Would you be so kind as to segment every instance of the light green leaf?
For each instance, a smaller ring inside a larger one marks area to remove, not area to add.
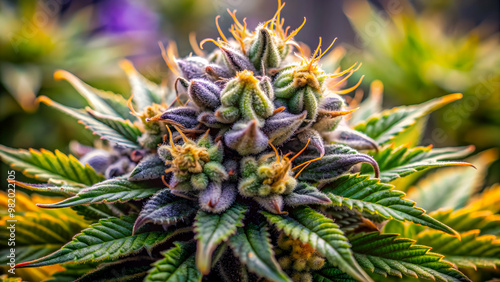
[[[363,268],[373,273],[376,273],[385,277],[390,276],[395,276],[401,278],[407,276],[422,279],[428,279],[436,281],[471,281],[459,271],[450,263],[442,260],[444,256],[429,252],[431,248],[424,246],[414,244],[416,240],[398,238],[398,234],[382,234],[378,232],[356,234],[349,237],[355,257]]]
[[[351,251],[351,246],[340,228],[330,219],[308,207],[294,209],[289,216],[285,216],[277,215],[266,212],[261,212],[271,224],[275,225],[277,229],[283,232],[293,239],[298,239],[303,243],[307,243],[318,252],[327,258],[329,262],[354,278],[360,281],[371,281],[371,278],[363,271],[355,260]]]
[[[137,149],[141,148],[136,140],[141,134],[138,128],[128,120],[124,120],[120,118],[113,118],[102,115],[96,114],[96,112],[91,112],[96,116],[92,116],[89,112],[68,107],[55,102],[44,96],[40,96],[38,100],[76,119],[95,134],[99,135],[100,137],[118,145],[130,148]]]
[[[166,92],[165,88],[162,87],[150,81],[140,74],[134,67],[130,61],[126,60],[122,60],[120,64],[127,74],[130,83],[132,88],[133,100],[138,107],[141,112],[145,107],[150,106],[154,103],[159,104],[162,102],[162,99]]]
[[[135,219],[135,216],[125,216],[120,218],[113,218],[104,219],[84,230],[73,238],[73,240],[65,245],[59,250],[49,255],[33,261],[22,263],[17,265],[18,268],[25,267],[34,267],[71,262],[77,263],[94,262],[105,262],[114,261],[121,257],[138,252],[144,249],[150,251],[154,246],[167,240],[175,232],[156,231],[146,232],[133,235],[132,230]]]
[[[461,240],[457,238],[431,230],[425,230],[416,235],[416,239],[418,243],[432,247],[433,251],[437,252],[445,256],[446,260],[456,264],[460,268],[471,268],[475,269],[480,268],[497,269],[500,265],[500,242],[496,236],[492,235],[484,235],[480,236],[480,230],[472,230],[460,234]]]
[[[488,210],[482,210],[478,211],[470,208],[463,208],[455,211],[451,209],[440,209],[429,214],[429,215],[456,230],[459,232],[464,232],[475,229],[480,230],[481,234],[491,234],[496,236],[500,235],[500,215],[494,213]]]
[[[379,166],[381,182],[388,183],[400,177],[404,177],[419,171],[431,168],[449,166],[472,166],[466,162],[451,161],[444,161],[456,158],[461,158],[467,156],[473,151],[473,147],[441,148],[432,150],[432,146],[410,148],[403,146],[396,147],[391,145],[377,152],[368,152],[377,162]],[[361,174],[365,174],[373,172],[373,168],[368,165],[362,165]],[[475,170],[471,169],[472,173]]]
[[[379,215],[387,219],[394,219],[400,221],[410,221],[414,223],[430,227],[454,235],[459,234],[451,228],[427,215],[424,210],[416,207],[414,202],[403,199],[404,193],[396,190],[391,190],[395,187],[393,185],[380,183],[380,179],[370,179],[369,175],[350,174],[341,177],[330,183],[323,188],[322,192],[327,194],[334,205],[342,206],[346,206],[351,209],[355,209],[361,212],[366,212]]]
[[[58,208],[69,207],[79,205],[97,204],[104,203],[123,202],[131,200],[137,200],[149,197],[162,188],[147,182],[132,182],[124,178],[114,178],[92,185],[94,186],[83,189],[76,195],[57,203],[49,204],[38,204],[38,206],[45,208]]]
[[[492,150],[487,150],[467,160],[475,166],[476,170],[464,167],[457,167],[441,169],[429,175],[425,178],[417,182],[415,186],[409,189],[407,197],[417,202],[420,206],[428,211],[433,211],[442,208],[459,208],[463,207],[474,192],[481,188],[489,166],[493,161],[497,159],[497,153]]]
[[[212,254],[219,244],[227,240],[231,236],[236,233],[237,227],[243,227],[243,222],[244,214],[247,210],[247,208],[241,205],[236,204],[231,207],[220,214],[209,213],[201,210],[197,212],[195,224],[194,223],[197,242],[196,260],[196,264],[199,270],[205,275],[209,273],[211,266]]]
[[[65,79],[75,88],[82,97],[84,97],[93,109],[103,114],[125,119],[134,119],[134,116],[130,114],[130,110],[127,106],[127,102],[123,96],[107,91],[100,90],[92,87],[82,81],[74,75],[64,70],[57,70],[53,76],[57,79]]]
[[[360,122],[352,127],[356,130],[364,133],[375,140],[379,145],[388,144],[390,141],[416,123],[421,118],[447,104],[462,98],[462,94],[451,94],[443,97],[434,99],[418,105],[397,107],[389,110],[386,110],[378,114],[373,115],[365,121]]]
[[[188,243],[181,243],[177,242],[174,247],[163,253],[165,258],[155,263],[144,281],[149,282],[175,282],[179,281],[188,282],[192,282],[201,281],[202,275],[195,266],[195,256],[196,246],[194,242]]]
[[[272,281],[291,281],[278,264],[274,256],[273,247],[271,244],[268,231],[265,223],[258,225],[252,223],[248,223],[243,227],[239,227],[236,234],[228,239],[229,244],[235,255],[239,258],[242,263],[246,265],[249,270]]]
[[[39,151],[34,149],[25,150],[21,149],[14,149],[0,145],[0,156],[2,160],[13,168],[20,171],[28,177],[34,178],[41,181],[47,181],[59,185],[63,184],[80,187],[88,186],[103,180],[103,176],[96,173],[94,169],[87,164],[83,165],[73,155],[66,155],[57,150],[53,153],[47,150],[43,149]]]

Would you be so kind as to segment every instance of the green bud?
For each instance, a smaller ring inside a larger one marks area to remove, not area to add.
[[[198,174],[193,174],[191,177],[190,182],[192,186],[195,190],[203,190],[208,186],[209,182],[209,180],[206,174],[204,173],[196,173]]]
[[[274,111],[274,106],[272,102],[272,93],[269,80],[265,79],[261,82],[254,77],[252,72],[246,70],[237,74],[237,77],[228,82],[226,86],[221,93],[221,100],[222,106],[217,109],[215,116],[221,123],[233,123],[240,119],[244,121],[248,121],[255,120],[259,121],[259,127],[262,122],[263,124],[264,119],[271,116]],[[263,86],[266,91],[269,91],[267,93],[263,90]]]
[[[252,63],[257,70],[267,69],[271,68],[275,68],[279,66],[282,60],[281,54],[278,48],[277,44],[276,39],[267,28],[262,27],[256,30],[257,34],[255,40],[251,44],[248,53],[249,58]]]

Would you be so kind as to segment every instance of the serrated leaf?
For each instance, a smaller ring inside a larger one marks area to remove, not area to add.
[[[425,230],[416,235],[416,239],[418,243],[432,247],[433,251],[437,252],[445,256],[446,260],[456,264],[460,268],[484,268],[495,269],[500,267],[500,242],[496,236],[492,235],[479,235],[480,230],[471,230],[460,234],[462,240],[431,230]]]
[[[136,138],[140,135],[135,136],[136,133],[139,134],[139,129],[129,121],[118,118],[111,118],[100,115],[100,120],[85,111],[68,107],[55,102],[44,96],[40,96],[38,100],[76,119],[95,134],[117,145],[134,149],[141,149]]]
[[[442,208],[459,208],[463,207],[474,192],[481,188],[489,166],[497,157],[495,152],[491,150],[487,150],[467,160],[474,165],[477,170],[461,167],[457,167],[441,169],[429,175],[415,184],[415,186],[409,189],[407,197],[417,202],[420,206],[428,211],[433,211]]]
[[[325,266],[319,270],[312,273],[315,282],[335,282],[339,281],[348,282],[353,282],[357,281],[339,269],[335,267],[330,264],[325,264]]]
[[[400,177],[404,177],[419,171],[431,168],[450,166],[472,166],[466,162],[451,161],[444,161],[456,158],[461,158],[467,156],[473,151],[473,147],[441,148],[432,150],[432,146],[410,148],[406,146],[402,146],[396,147],[392,145],[377,152],[371,152],[369,153],[379,165],[381,182],[388,183]],[[361,174],[373,173],[373,168],[368,165],[362,165]]]
[[[81,219],[73,210],[64,210],[60,212],[49,210],[41,210],[31,206],[23,206],[22,202],[42,199],[46,201],[53,200],[52,198],[35,196],[33,198],[19,191],[16,191],[16,213],[14,218],[11,218],[9,214],[0,217],[0,224],[5,227],[0,230],[0,239],[6,243],[0,251],[0,262],[3,264],[7,263],[9,259],[10,247],[15,247],[16,262],[21,262],[35,259],[49,254],[58,249],[67,242],[77,233],[87,226],[89,223]],[[12,223],[15,227],[15,241],[9,240],[12,228],[7,229]],[[2,191],[0,195],[5,202],[5,211],[7,208],[7,197],[6,192]],[[7,248],[7,242],[13,242],[16,244]],[[18,220],[13,222],[9,220]]]
[[[158,155],[154,154],[146,157],[136,166],[129,176],[129,180],[134,181],[138,181],[154,179],[161,178],[161,176],[165,174],[165,163],[160,159]]]
[[[96,265],[97,264],[90,263],[88,264],[68,264],[64,265],[65,269],[57,272],[53,274],[51,279],[45,280],[42,282],[63,282],[74,281],[82,276],[87,273],[95,269]]]
[[[174,247],[168,250],[162,254],[165,258],[155,263],[144,281],[149,282],[178,282],[176,281],[190,282],[201,281],[202,275],[195,266],[195,256],[196,246],[194,242],[184,243],[176,242]]]
[[[119,202],[124,202],[132,200],[137,200],[149,197],[163,187],[156,186],[148,182],[141,182],[139,183],[130,181],[125,178],[114,178],[103,181],[92,186],[81,190],[78,194],[74,196],[57,203],[51,204],[38,204],[38,206],[45,208],[58,208],[69,207],[78,205],[82,205]]]
[[[40,184],[26,183],[15,180],[9,183],[13,183],[16,187],[20,187],[34,192],[41,192],[46,194],[59,195],[69,196],[77,194],[81,189],[81,187],[77,187],[66,185],[44,184]]]
[[[361,212],[367,212],[371,214],[377,214],[386,219],[394,219],[400,221],[410,221],[414,223],[430,227],[454,235],[459,234],[451,228],[427,215],[424,210],[416,207],[414,202],[403,199],[405,195],[402,191],[393,190],[394,186],[388,184],[380,183],[380,179],[370,179],[369,175],[350,174],[341,177],[330,183],[323,188],[322,192],[328,195],[334,205],[342,206],[346,206],[351,209],[355,209]]]
[[[383,234],[376,232],[352,235],[349,239],[353,245],[352,249],[357,260],[363,268],[373,273],[376,273],[385,277],[390,276],[395,276],[401,278],[407,276],[422,279],[428,279],[436,281],[471,281],[459,271],[450,263],[442,260],[444,256],[429,252],[431,248],[426,246],[416,245],[414,240],[402,238],[398,238],[398,234]]]
[[[274,256],[273,247],[271,244],[266,224],[264,223],[257,225],[253,223],[248,223],[243,227],[239,227],[236,234],[229,238],[229,245],[233,250],[233,252],[248,269],[260,276],[271,280],[272,281],[291,281],[285,273],[281,269]]]
[[[78,282],[92,282],[96,281],[103,282],[115,282],[138,281],[145,277],[151,268],[151,264],[155,261],[153,258],[146,256],[140,256],[136,257],[132,257],[114,262],[99,265],[96,269],[73,281]]]
[[[480,230],[481,234],[485,234],[500,235],[500,215],[495,214],[488,210],[477,211],[470,208],[464,208],[454,211],[451,209],[440,209],[429,214],[429,215],[454,229],[459,232],[464,232],[475,229]]]
[[[307,243],[318,252],[327,258],[330,263],[360,281],[371,281],[371,278],[363,271],[355,260],[351,251],[351,246],[340,228],[330,219],[308,207],[294,209],[289,216],[276,215],[266,212],[261,212],[271,224],[275,225],[277,229],[283,232],[293,239],[298,239],[303,243]]]
[[[113,218],[104,219],[84,230],[73,238],[73,240],[65,245],[59,250],[49,255],[33,261],[19,264],[15,267],[33,267],[71,262],[77,263],[94,262],[107,262],[114,261],[121,257],[138,252],[144,249],[149,251],[155,246],[167,240],[174,232],[157,231],[153,231],[136,234],[132,234],[132,230],[135,219],[135,216],[124,216],[120,218]]]
[[[123,68],[127,74],[132,89],[131,91],[133,94],[133,100],[138,107],[141,112],[145,107],[150,106],[154,103],[159,104],[162,102],[162,99],[165,94],[165,89],[154,83],[150,81],[140,74],[134,67],[131,62],[127,60],[123,60],[121,63],[122,70]]]
[[[244,214],[247,210],[247,208],[241,205],[236,204],[219,214],[209,213],[202,210],[199,210],[195,218],[195,223],[194,223],[197,242],[196,260],[196,264],[199,270],[205,275],[210,272],[212,256],[213,252],[219,244],[227,240],[231,236],[236,233],[237,227],[243,227],[243,222]]]
[[[389,110],[386,110],[378,114],[373,115],[365,121],[360,122],[353,127],[356,130],[364,133],[375,140],[380,145],[386,144],[413,125],[421,118],[445,105],[461,98],[462,94],[451,94],[443,97],[434,99],[418,105],[397,107]]]
[[[147,223],[161,224],[165,226],[173,224],[180,220],[183,220],[196,213],[197,209],[197,203],[174,195],[167,189],[163,189],[148,200],[142,209],[134,225],[134,232]]]
[[[300,180],[317,182],[317,181],[333,179],[347,172],[355,165],[361,163],[367,163],[373,166],[375,170],[379,170],[377,164],[371,156],[360,153],[350,147],[343,145],[338,144],[332,145],[325,146],[325,155],[318,160],[311,162],[300,174],[297,178]],[[318,155],[300,155],[294,162],[294,164],[299,165],[312,160],[318,158]]]
[[[130,110],[127,106],[127,102],[123,96],[107,91],[100,90],[92,87],[84,82],[74,75],[66,71],[58,70],[54,75],[56,79],[65,79],[77,90],[80,95],[85,98],[92,108],[98,112],[108,115],[125,119],[134,119],[134,116],[130,114]]]
[[[133,142],[137,142],[137,138],[142,134],[138,127],[133,124],[128,120],[125,120],[121,118],[109,116],[110,115],[105,115],[87,108],[86,109],[90,116],[94,118],[104,124],[118,133],[125,138]]]
[[[88,165],[82,165],[73,155],[66,155],[58,150],[53,153],[47,150],[43,149],[39,151],[34,149],[25,150],[21,149],[14,149],[0,145],[0,156],[2,160],[13,168],[20,171],[28,177],[34,178],[41,181],[47,181],[56,184],[61,185],[65,184],[80,187],[88,186],[103,180],[103,176],[96,173],[94,169]]]

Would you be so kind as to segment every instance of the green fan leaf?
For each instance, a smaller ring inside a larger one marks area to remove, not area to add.
[[[236,234],[229,238],[229,244],[235,255],[239,258],[241,262],[247,266],[249,270],[272,281],[291,281],[278,264],[274,256],[273,247],[271,244],[267,227],[265,223],[258,225],[252,223],[248,223],[243,227],[239,227]]]
[[[141,112],[145,107],[150,106],[154,103],[159,104],[162,102],[162,99],[166,92],[165,89],[147,79],[138,72],[134,67],[131,62],[127,60],[123,60],[121,63],[121,67],[125,70],[129,79],[132,89],[133,96],[133,100],[138,107]]]
[[[244,214],[248,209],[240,204],[236,204],[220,214],[209,213],[201,210],[198,212],[195,218],[196,222],[194,223],[196,235],[197,243],[196,260],[196,264],[199,270],[205,275],[209,273],[211,266],[212,254],[219,244],[227,240],[231,236],[236,233],[237,227],[243,227],[243,222]]]
[[[13,183],[16,187],[20,187],[34,192],[41,192],[46,194],[59,195],[69,196],[76,195],[83,188],[72,186],[65,185],[45,184],[38,184],[26,183],[15,180],[9,183]]]
[[[78,279],[87,273],[90,272],[95,269],[97,264],[91,263],[87,264],[68,264],[64,265],[65,269],[57,272],[53,274],[51,279],[45,280],[42,282],[63,282],[74,281]]]
[[[203,274],[196,268],[195,261],[196,244],[194,242],[186,243],[181,243],[177,242],[174,247],[163,253],[164,259],[156,262],[144,281],[149,282],[178,282],[176,281],[190,282],[201,281]]]
[[[127,102],[123,96],[113,93],[109,91],[105,91],[94,88],[80,80],[80,79],[68,72],[63,70],[58,70],[54,75],[56,79],[65,79],[77,90],[80,95],[85,98],[91,107],[98,112],[115,117],[132,120],[136,118],[130,114],[130,110],[127,106]]]
[[[39,151],[34,149],[25,150],[21,149],[14,149],[0,145],[0,158],[14,169],[19,170],[28,177],[38,179],[36,180],[44,181],[59,185],[67,185],[79,187],[89,186],[105,179],[102,175],[97,174],[93,168],[88,165],[82,165],[73,155],[66,155],[58,150],[53,153],[47,150],[43,149]]]
[[[437,252],[445,256],[446,260],[456,264],[460,268],[474,268],[472,269],[482,268],[497,269],[500,265],[500,242],[496,236],[492,235],[484,235],[480,236],[480,230],[473,230],[461,233],[461,240],[432,230],[425,230],[416,235],[416,239],[419,244],[423,244],[432,247],[433,251]]]
[[[102,138],[121,146],[134,149],[140,149],[137,139],[140,135],[140,130],[128,120],[126,120],[116,117],[111,117],[100,114],[96,114],[96,112],[91,112],[99,117],[95,117],[86,111],[67,107],[55,102],[44,96],[40,96],[38,100],[76,119],[81,123],[85,125],[85,127],[90,129],[94,134],[98,135]]]
[[[366,212],[379,215],[386,219],[394,219],[400,221],[410,221],[417,224],[430,227],[454,235],[459,234],[451,228],[427,215],[424,210],[416,207],[414,202],[403,199],[404,193],[396,190],[391,190],[395,187],[389,184],[380,183],[380,179],[370,179],[369,175],[350,174],[341,177],[330,183],[323,188],[322,192],[327,194],[334,205],[342,206],[346,206],[352,209],[354,208],[361,212]]]
[[[38,206],[45,208],[60,208],[81,205],[119,202],[125,202],[131,200],[137,200],[146,198],[152,195],[160,189],[162,188],[147,182],[132,182],[124,178],[112,178],[93,185],[94,186],[83,189],[76,195],[54,204],[38,204]]]
[[[16,236],[15,241],[16,259],[19,262],[32,260],[49,254],[57,250],[72,238],[75,234],[79,232],[89,224],[82,220],[73,212],[69,210],[58,212],[45,210],[43,211],[26,211],[16,215],[17,222],[15,222],[15,232]],[[10,248],[2,248],[0,251],[0,262],[3,264],[7,263]],[[11,229],[3,228],[0,231],[0,238],[5,242],[9,242]],[[12,224],[7,221],[11,217],[5,216],[1,219],[2,226],[8,227]]]
[[[94,262],[107,262],[114,261],[121,257],[138,252],[145,249],[149,252],[155,246],[167,240],[167,239],[176,232],[153,231],[136,234],[132,234],[132,229],[136,218],[133,216],[124,216],[120,218],[112,218],[104,219],[84,230],[73,238],[73,240],[65,245],[59,250],[49,255],[36,260],[19,264],[15,267],[34,267],[71,262],[77,263]]]
[[[459,232],[464,232],[475,229],[480,230],[481,234],[491,234],[496,236],[500,235],[500,215],[499,215],[487,210],[477,211],[470,208],[465,208],[454,211],[451,209],[441,209],[430,213],[429,215],[443,223],[451,227]]]
[[[325,266],[321,269],[312,273],[315,282],[335,282],[340,281],[349,282],[353,282],[357,281],[339,269],[330,264],[325,264]]]
[[[465,162],[449,161],[444,161],[454,158],[461,158],[467,156],[473,151],[473,147],[444,148],[432,149],[432,146],[410,148],[406,146],[402,146],[396,147],[393,144],[377,152],[368,153],[378,162],[380,170],[380,177],[382,183],[388,183],[398,178],[412,174],[416,172],[431,168],[449,166],[473,166]],[[373,172],[373,168],[368,165],[362,165],[361,174],[367,174]]]
[[[415,240],[398,238],[398,234],[382,234],[378,232],[362,233],[349,237],[355,257],[363,268],[373,273],[376,273],[385,277],[390,276],[402,277],[407,276],[422,279],[428,279],[436,281],[471,281],[459,271],[450,263],[442,260],[444,256],[429,252],[431,248],[425,246],[415,245]]]
[[[397,107],[389,110],[386,110],[378,114],[373,115],[365,121],[360,122],[352,127],[356,130],[364,133],[375,140],[379,145],[388,144],[392,140],[416,123],[419,119],[451,102],[455,101],[461,98],[462,94],[451,94],[446,96],[429,101],[418,105]]]
[[[167,188],[159,192],[149,199],[142,209],[134,225],[134,232],[136,231],[147,223],[151,222],[155,224],[161,224],[165,226],[173,224],[190,216],[196,213],[197,209],[197,203],[184,198],[181,198],[174,195]]]
[[[308,207],[294,209],[289,216],[285,216],[277,215],[266,212],[262,212],[269,222],[292,239],[297,239],[304,243],[307,243],[319,253],[327,258],[329,262],[351,276],[361,281],[371,281],[371,278],[363,271],[355,260],[351,251],[351,246],[340,228],[330,219]]]
[[[428,211],[432,211],[444,208],[460,208],[464,206],[473,193],[482,187],[488,168],[493,161],[497,159],[497,153],[492,149],[480,153],[467,160],[475,166],[476,170],[470,169],[466,167],[459,167],[445,168],[428,175],[423,179],[416,183],[415,186],[409,189],[407,197],[417,202],[420,206]]]
[[[151,268],[151,264],[155,261],[153,258],[146,256],[137,256],[128,258],[114,262],[103,264],[92,271],[73,281],[76,282],[92,282],[96,281],[105,282],[114,282],[139,281],[146,276]]]

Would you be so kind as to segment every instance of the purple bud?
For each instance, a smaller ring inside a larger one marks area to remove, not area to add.
[[[232,130],[226,133],[224,137],[225,144],[229,147],[237,151],[242,155],[255,154],[259,153],[263,151],[267,148],[268,144],[268,138],[258,127],[258,120],[254,120],[247,124],[235,124]]]
[[[277,146],[282,144],[290,138],[300,126],[305,118],[307,114],[305,111],[301,114],[296,115],[286,112],[281,112],[274,115],[267,119],[266,120],[262,130],[268,137],[272,142],[272,144]]]
[[[199,123],[197,119],[198,112],[195,108],[189,107],[176,107],[167,110],[162,114],[158,117],[153,118],[150,120],[159,120],[168,121],[180,125],[185,128],[194,128]]]
[[[284,197],[285,205],[294,207],[300,205],[323,204],[330,204],[331,200],[323,193],[319,191],[316,187],[302,183],[291,193],[285,196]]]
[[[187,80],[191,80],[197,78],[201,78],[205,75],[204,68],[208,65],[208,61],[204,58],[196,56],[192,56],[184,59],[177,59],[176,62],[180,69],[183,75],[183,77],[187,79]]]
[[[231,71],[228,70],[227,67],[225,67],[215,64],[211,64],[205,67],[205,71],[208,76],[214,80],[219,80],[222,78],[228,78],[232,77]]]
[[[191,98],[196,105],[203,109],[208,109],[213,110],[220,106],[220,98],[219,100],[221,89],[217,85],[207,80],[197,79],[192,79],[189,87],[188,92]]]
[[[126,173],[132,168],[134,167],[130,165],[132,164],[128,158],[129,157],[121,157],[120,159],[109,166],[108,167],[105,172],[105,178],[107,179],[115,177],[120,176]]]
[[[247,70],[252,71],[256,73],[257,72],[255,68],[248,58],[247,56],[236,50],[228,47],[220,47],[220,49],[222,53],[229,68],[236,72],[240,72],[244,70]]]

